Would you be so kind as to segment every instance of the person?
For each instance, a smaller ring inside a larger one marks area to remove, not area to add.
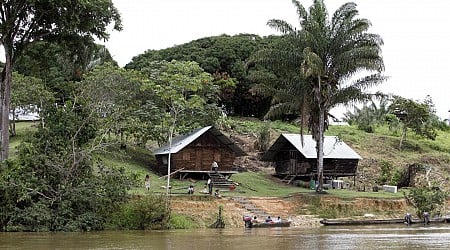
[[[150,188],[150,177],[148,173],[145,177],[145,181],[144,182],[146,190],[149,190]]]
[[[194,186],[191,184],[188,189],[188,194],[193,194],[194,192]]]
[[[243,219],[245,227],[246,228],[250,228],[252,225],[252,220],[251,216],[245,215],[244,214]]]
[[[427,212],[423,212],[424,225],[426,225],[430,223],[429,213]]]
[[[254,223],[258,223],[258,221],[257,216],[254,216],[252,221],[250,222]]]
[[[211,195],[212,194],[213,184],[211,178],[209,178],[207,182],[208,189],[208,193]]]
[[[276,220],[275,218],[275,223],[281,223],[281,218],[279,215]]]
[[[271,223],[272,221],[271,216],[268,216],[265,221],[267,223]]]
[[[221,196],[219,192],[219,189],[216,189],[214,195],[216,198],[221,198]]]
[[[206,184],[203,188],[203,191],[202,189],[201,193],[206,194],[208,194],[209,193],[207,187],[207,186]]]
[[[213,161],[212,165],[211,166],[211,170],[215,172],[217,172],[218,168],[218,165],[216,161]]]
[[[408,213],[406,213],[404,220],[405,224],[410,225],[411,225],[412,222],[411,215],[408,211]]]

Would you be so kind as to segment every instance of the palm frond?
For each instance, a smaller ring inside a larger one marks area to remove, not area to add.
[[[276,19],[272,19],[267,22],[267,24],[268,26],[282,33],[283,34],[287,34],[295,32],[296,29],[291,25],[285,21],[283,20]]]

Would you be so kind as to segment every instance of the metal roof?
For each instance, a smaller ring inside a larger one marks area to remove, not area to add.
[[[195,140],[208,131],[210,133],[222,143],[232,150],[238,156],[243,156],[247,154],[240,148],[230,139],[217,129],[212,126],[206,126],[208,127],[199,128],[194,130],[188,134],[178,136],[173,138],[172,143],[170,150],[172,154],[179,152],[181,150],[190,144]],[[153,155],[163,155],[169,153],[169,143],[168,143],[162,147],[155,150]]]
[[[313,159],[317,158],[316,146],[316,142],[311,135],[303,135],[303,146],[301,140],[301,134],[281,134],[280,136],[263,156],[261,160],[271,161],[278,151],[287,143],[289,143],[297,149],[304,157],[309,159]],[[324,136],[324,158],[341,159],[362,159],[351,147],[349,147],[346,143],[342,141],[336,136]]]

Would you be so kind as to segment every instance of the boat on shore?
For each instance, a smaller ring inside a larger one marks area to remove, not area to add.
[[[245,224],[246,228],[259,228],[276,227],[290,227],[291,223],[291,221],[282,221],[280,222],[263,222],[251,223],[247,223]]]
[[[324,219],[320,221],[320,223],[327,226],[340,225],[344,226],[349,225],[366,225],[387,224],[407,224],[405,220],[406,219],[381,219],[359,220],[350,220],[328,219]],[[429,223],[448,223],[450,222],[450,218],[437,218],[435,219],[431,219],[430,218]],[[411,224],[424,224],[424,220],[422,219],[412,219],[410,223]]]

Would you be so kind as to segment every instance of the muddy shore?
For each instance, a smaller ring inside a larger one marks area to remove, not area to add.
[[[171,199],[171,206],[172,212],[188,216],[194,220],[202,227],[207,227],[213,223],[217,218],[220,205],[223,207],[223,216],[226,227],[238,228],[244,226],[242,219],[244,215],[252,215],[243,205],[231,197],[224,197],[220,199],[216,199],[212,197],[194,196],[178,196]],[[320,200],[320,206],[326,209],[328,208],[336,210],[352,209],[355,214],[352,218],[368,216],[372,219],[401,218],[408,209],[409,209],[404,199],[381,199],[359,198],[350,201],[332,197],[325,197]],[[253,204],[273,217],[279,216],[283,219],[292,218],[292,227],[316,227],[321,226],[319,221],[324,218],[311,213],[307,206],[311,206],[303,197],[290,197],[286,198],[274,197],[245,197],[245,199]]]

